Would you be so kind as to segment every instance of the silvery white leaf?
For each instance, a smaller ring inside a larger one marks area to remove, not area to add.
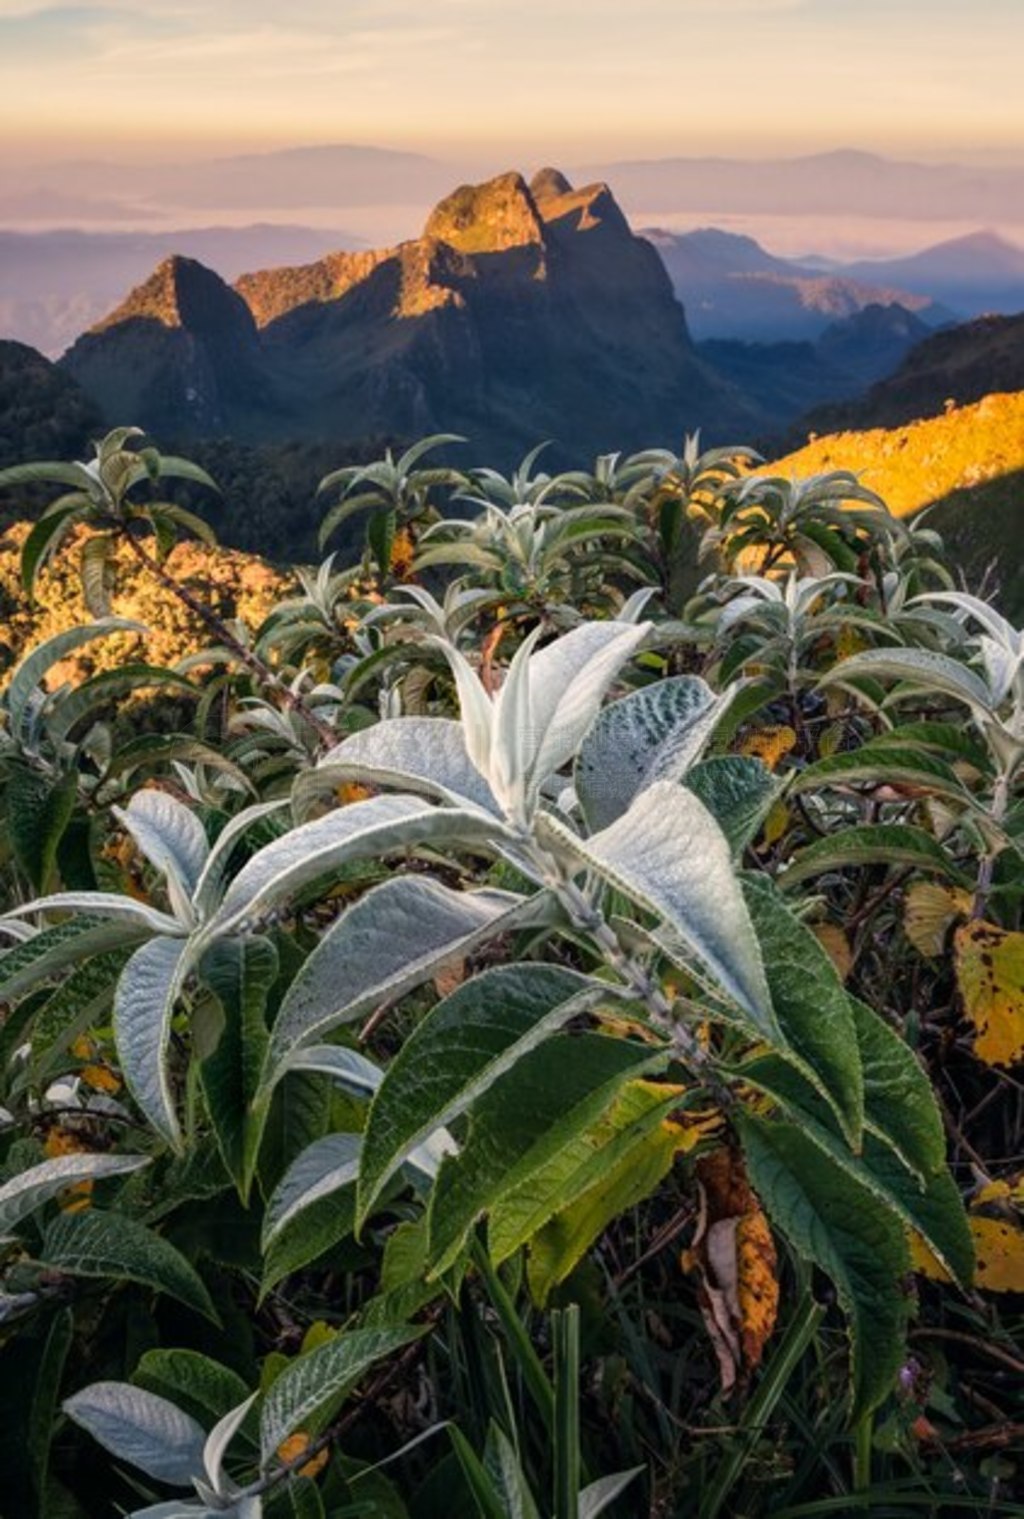
[[[259,1394],[255,1392],[237,1406],[232,1409],[219,1420],[208,1436],[203,1451],[203,1466],[207,1476],[218,1496],[224,1496],[231,1488],[224,1482],[223,1461],[231,1442]]]
[[[300,812],[300,801],[317,786],[318,781],[332,787],[346,781],[367,781],[431,795],[460,806],[467,800],[496,814],[500,811],[487,781],[469,758],[462,724],[445,718],[391,717],[355,733],[327,752],[318,768],[297,780],[295,790],[296,811]]]
[[[431,838],[470,844],[496,843],[505,833],[496,820],[466,809],[435,807],[405,795],[383,795],[349,805],[298,827],[256,853],[234,879],[209,926],[210,933],[231,933],[246,917],[259,915],[311,882],[353,859],[377,858],[396,848],[410,848]]]
[[[267,1087],[289,1071],[304,1071],[327,1075],[345,1090],[359,1097],[370,1095],[378,1089],[384,1073],[377,1064],[358,1051],[337,1045],[316,1044],[302,1046],[292,1052],[279,1067],[268,1076]]]
[[[316,1201],[354,1183],[358,1177],[361,1136],[357,1134],[338,1133],[328,1135],[310,1144],[291,1164],[270,1198],[265,1212],[261,1245],[265,1253],[273,1241],[295,1216]]]
[[[64,1401],[63,1409],[73,1421],[85,1429],[112,1454],[138,1468],[154,1479],[175,1486],[186,1487],[201,1473],[206,1434],[197,1422],[168,1400],[126,1383],[107,1381],[92,1384]]]
[[[532,763],[528,789],[531,801],[538,797],[542,782],[571,759],[594,719],[609,685],[622,665],[646,639],[651,624],[621,624],[613,622],[584,623],[535,654],[530,663],[530,707]]]
[[[115,991],[113,1025],[116,1046],[125,1081],[139,1107],[160,1134],[176,1147],[180,1141],[180,1131],[168,1080],[166,1058],[174,1009],[185,981],[195,961],[195,945],[188,939],[155,938],[136,950],[123,969]]]
[[[7,1236],[27,1216],[66,1189],[80,1181],[101,1179],[107,1176],[132,1172],[149,1163],[149,1157],[81,1153],[57,1157],[40,1163],[23,1171],[0,1187],[0,1237]]]
[[[493,722],[493,704],[478,675],[455,646],[445,641],[439,641],[439,646],[449,662],[456,682],[466,751],[473,766],[490,784]]]
[[[194,891],[194,906],[198,916],[203,917],[216,902],[232,850],[249,828],[258,821],[284,809],[288,805],[284,798],[252,805],[242,810],[224,826],[212,847],[196,883]]]
[[[575,766],[576,790],[591,830],[603,829],[624,813],[638,793],[654,780],[680,780],[699,758],[717,723],[732,700],[732,690],[718,696],[698,677],[682,676],[662,680],[629,694],[602,709],[581,744]]]
[[[732,864],[730,847],[718,824],[694,794],[672,782],[657,781],[638,794],[628,811],[607,828],[583,841],[551,815],[539,815],[538,830],[550,846],[594,870],[618,890],[663,919],[746,1013],[759,1032],[779,1039],[758,942]]]
[[[579,1493],[578,1519],[596,1519],[625,1489],[638,1476],[646,1469],[642,1465],[632,1469],[610,1475],[592,1482]]]
[[[65,912],[84,912],[97,917],[124,919],[152,930],[157,933],[174,935],[182,933],[183,925],[180,921],[133,898],[116,893],[84,891],[80,892],[67,891],[54,893],[8,910],[8,917],[20,916],[32,912],[60,911]]]
[[[491,935],[504,931],[526,904],[525,899],[506,892],[456,892],[427,877],[398,876],[370,890],[339,917],[306,960],[287,991],[272,1032],[271,1059],[276,1061],[295,1045],[366,1014],[382,1002],[392,1000],[428,978],[444,961],[463,957]]]
[[[134,795],[126,809],[113,808],[114,814],[129,833],[144,856],[165,877],[176,916],[187,922],[191,915],[191,898],[210,850],[205,831],[194,811],[165,792],[145,788]]]

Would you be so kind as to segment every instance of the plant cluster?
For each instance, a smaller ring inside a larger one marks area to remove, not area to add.
[[[49,637],[19,660],[3,693],[0,769],[6,871],[0,928],[0,1393],[6,1514],[74,1519],[338,1519],[351,1515],[580,1519],[619,1514],[1011,1513],[1023,1362],[1007,1293],[1023,1288],[1018,1080],[1024,1037],[1024,633],[954,581],[935,533],[898,520],[851,474],[778,478],[743,448],[601,457],[590,472],[543,474],[538,449],[511,476],[429,462],[447,435],[327,477],[323,542],[350,516],[367,523],[362,561],[304,570],[257,628],[223,617],[171,568],[178,535],[210,536],[204,521],[161,495],[169,476],[214,489],[206,474],[119,428],[86,464],[16,466],[0,484],[63,487],[23,544],[24,588],[74,540],[92,621]],[[53,677],[70,655],[145,627],[114,612],[125,554],[201,623],[208,641],[172,669],[135,660],[70,683]]]

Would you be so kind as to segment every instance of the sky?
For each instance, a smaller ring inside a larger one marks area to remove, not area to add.
[[[30,0],[0,0],[0,156],[23,163],[97,153],[129,159],[212,155],[226,151],[344,142],[419,151],[468,164],[535,158],[573,161],[713,153],[752,156],[854,147],[919,158],[1024,163],[1024,111],[1020,72],[1024,51],[1024,0],[513,0],[119,0],[41,5]]]

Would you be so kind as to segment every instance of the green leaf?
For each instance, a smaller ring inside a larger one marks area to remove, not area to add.
[[[592,869],[634,902],[660,917],[685,949],[706,966],[727,994],[746,1012],[752,1025],[765,1037],[779,1037],[758,944],[733,866],[728,842],[717,823],[696,796],[674,782],[657,781],[640,793],[627,812],[609,827],[583,841],[552,815],[538,814],[537,829],[549,847],[583,867]]]
[[[949,1272],[968,1288],[974,1267],[973,1246],[963,1205],[955,1186],[944,1165],[923,1179],[911,1171],[890,1143],[873,1132],[866,1133],[861,1154],[852,1155],[831,1119],[831,1115],[799,1073],[789,1064],[775,1057],[757,1057],[742,1068],[744,1077],[779,1100],[807,1138],[821,1149],[832,1166],[851,1175],[905,1226],[917,1230]]]
[[[462,1113],[525,1054],[606,993],[602,986],[572,971],[552,966],[518,964],[495,968],[461,985],[419,1024],[390,1065],[371,1106],[365,1134],[359,1189],[358,1219],[361,1225],[385,1183],[421,1141]]]
[[[268,1202],[263,1225],[262,1247],[264,1254],[263,1293],[269,1291],[279,1280],[313,1261],[353,1230],[355,1217],[355,1190],[358,1173],[361,1135],[338,1132],[316,1140],[293,1161]]]
[[[889,678],[907,682],[913,686],[953,697],[983,711],[990,707],[991,699],[987,686],[974,672],[947,655],[924,649],[901,648],[868,650],[845,659],[835,666],[822,678],[821,684],[841,682],[847,684],[865,677],[876,680]]]
[[[481,1519],[508,1519],[508,1513],[500,1490],[491,1474],[456,1425],[448,1424],[448,1431],[464,1480]]]
[[[15,945],[0,956],[0,999],[9,1002],[78,960],[131,945],[145,934],[145,930],[131,923],[84,914],[41,930],[31,938]]]
[[[333,1339],[291,1362],[276,1379],[266,1396],[261,1415],[261,1447],[264,1466],[269,1464],[282,1443],[287,1437],[338,1406],[346,1394],[354,1388],[373,1364],[423,1336],[429,1326],[407,1326],[380,1329],[359,1329],[340,1333]]]
[[[501,1514],[507,1519],[540,1519],[540,1512],[531,1493],[516,1450],[511,1441],[497,1423],[492,1420],[489,1426],[485,1443],[483,1466],[493,1485]]]
[[[395,511],[374,511],[367,524],[366,537],[375,559],[381,576],[386,578],[390,573],[390,563],[397,525],[397,517]]]
[[[726,755],[712,757],[694,766],[686,776],[685,784],[699,799],[719,824],[735,855],[739,856],[756,836],[767,814],[783,788],[783,783],[776,779],[762,761],[751,756]]]
[[[278,975],[277,953],[267,938],[221,941],[207,953],[201,965],[203,979],[217,997],[224,1018],[216,1048],[201,1064],[201,1080],[221,1153],[242,1199],[246,1198],[254,1171],[262,1125],[253,1105],[269,1041],[265,1016],[268,995]]]
[[[45,1087],[76,1036],[92,1025],[108,1023],[116,983],[129,951],[121,950],[90,958],[76,968],[33,1014],[30,1031],[31,1055],[16,1084],[20,1086],[22,1073],[25,1082]]]
[[[259,1154],[258,1172],[262,1191],[266,1196],[274,1190],[293,1161],[311,1144],[325,1134],[329,1123],[331,1102],[331,1085],[322,1075],[296,1071],[290,1073],[274,1090]]]
[[[878,863],[894,866],[911,866],[959,881],[961,878],[943,847],[929,834],[922,829],[907,824],[868,824],[845,828],[836,835],[823,837],[796,854],[780,877],[779,883],[786,891],[813,876],[840,869]]]
[[[110,600],[116,581],[114,570],[115,562],[115,542],[109,534],[99,534],[87,539],[82,548],[80,564],[83,595],[87,609],[91,616],[99,618],[110,615]]]
[[[43,893],[50,887],[55,868],[58,847],[74,811],[77,798],[77,776],[73,771],[63,775],[45,772],[20,763],[12,763],[9,767],[6,799],[8,831],[15,856],[37,891]]]
[[[681,1132],[664,1122],[679,1098],[678,1088],[661,1088],[652,1083],[628,1082],[612,1107],[593,1127],[569,1140],[551,1162],[501,1199],[492,1212],[488,1229],[488,1250],[496,1264],[529,1241],[528,1273],[533,1300],[543,1305],[552,1288],[567,1277],[589,1247],[614,1219],[654,1192],[671,1167],[681,1141]]]
[[[799,1253],[819,1266],[834,1282],[847,1320],[851,1341],[852,1419],[854,1423],[881,1403],[891,1389],[902,1361],[909,1304],[901,1283],[911,1264],[902,1226],[866,1185],[835,1165],[832,1157],[792,1122],[771,1121],[744,1112],[736,1118],[753,1187],[772,1220]]]
[[[913,746],[901,747],[893,743],[867,743],[853,751],[836,754],[811,765],[794,777],[791,790],[799,792],[830,786],[848,786],[860,783],[903,785],[925,789],[929,792],[963,802],[967,796],[964,785],[946,761]]]
[[[28,1458],[32,1484],[40,1515],[44,1516],[47,1509],[47,1480],[58,1397],[67,1359],[74,1338],[74,1318],[69,1308],[58,1310],[49,1326],[32,1389],[28,1423]]]
[[[128,693],[139,689],[172,687],[179,693],[199,694],[196,688],[184,677],[162,667],[142,662],[127,662],[114,669],[100,672],[63,696],[48,718],[47,726],[50,736],[57,741],[66,739],[76,726],[102,707],[117,704]]]
[[[928,1075],[917,1058],[899,1034],[868,1006],[850,997],[864,1078],[866,1124],[879,1139],[890,1145],[906,1166],[917,1173],[922,1180],[944,1169],[946,1147],[942,1119]]]
[[[65,1213],[53,1221],[46,1232],[41,1259],[48,1265],[69,1274],[130,1280],[171,1296],[217,1324],[218,1316],[203,1281],[192,1266],[171,1243],[136,1220],[120,1213],[93,1210],[80,1214]]]
[[[438,1276],[454,1262],[473,1223],[539,1170],[577,1135],[591,1127],[613,1102],[621,1086],[632,1077],[665,1064],[665,1054],[621,1040],[586,1034],[577,1036],[559,1035],[528,1051],[474,1106],[468,1135],[459,1155],[445,1157],[431,1195],[429,1214],[429,1251],[432,1274]]]
[[[76,516],[88,511],[91,504],[87,496],[75,494],[55,511],[46,513],[35,522],[23,546],[21,561],[21,576],[23,589],[29,598],[33,597],[36,578],[72,525]]]
[[[827,954],[812,933],[792,915],[772,884],[760,878],[749,878],[743,883],[746,901],[759,938],[773,1004],[785,1045],[796,1057],[805,1075],[831,1106],[852,1146],[859,1145],[864,1116],[864,1081],[854,1020],[849,998]]]
[[[206,1428],[211,1427],[248,1397],[250,1389],[235,1371],[194,1350],[178,1348],[149,1350],[142,1356],[132,1376],[133,1385],[163,1397],[182,1409]]]

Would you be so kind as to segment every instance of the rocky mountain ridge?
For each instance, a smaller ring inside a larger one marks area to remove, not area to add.
[[[543,436],[555,437],[580,458],[603,448],[678,443],[685,430],[701,425],[723,436],[744,424],[743,400],[697,355],[664,267],[651,245],[633,234],[606,184],[573,189],[562,174],[549,168],[528,183],[516,172],[454,190],[432,210],[420,238],[366,253],[333,253],[310,264],[251,273],[232,288],[193,260],[171,259],[68,351],[62,363],[111,418],[129,416],[165,436],[307,437],[414,436],[437,430],[466,433],[480,449],[505,462]]]

